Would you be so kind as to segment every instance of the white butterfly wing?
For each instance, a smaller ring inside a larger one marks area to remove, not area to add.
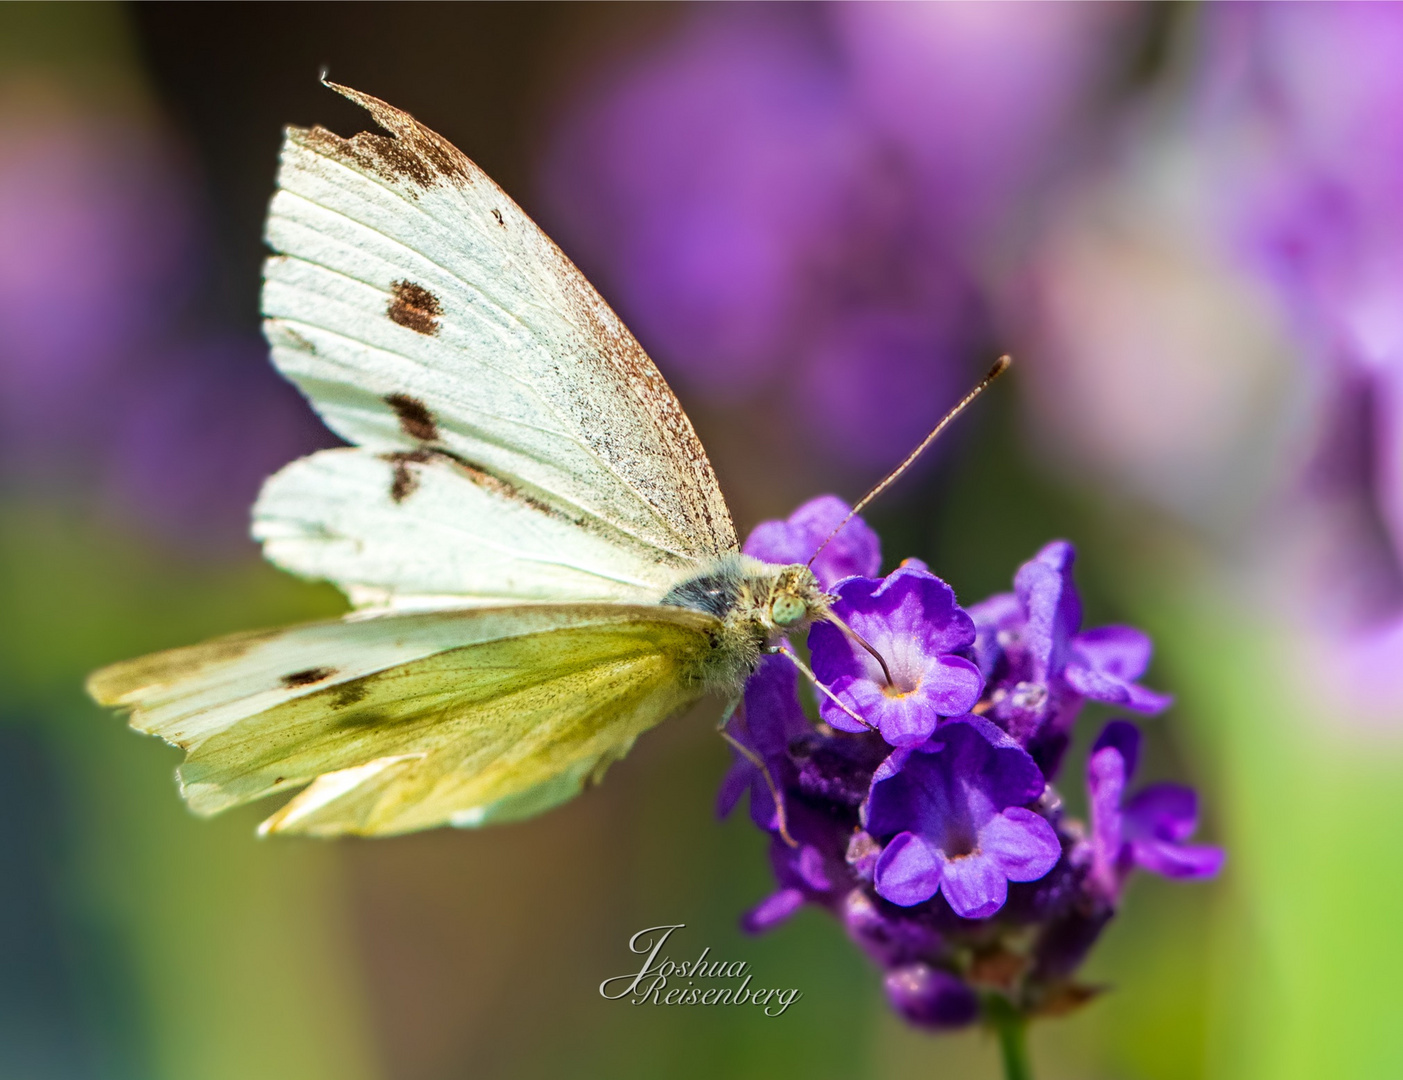
[[[296,570],[419,597],[466,593],[472,598],[543,597],[565,576],[567,596],[579,595],[581,577],[615,581],[589,596],[607,599],[634,583],[655,595],[698,564],[735,549],[735,533],[709,462],[677,400],[637,342],[569,260],[485,174],[444,139],[376,98],[333,87],[368,109],[390,136],[361,134],[347,141],[321,128],[288,130],[266,234],[276,254],[266,265],[263,304],[274,361],[306,394],[334,431],[373,454],[420,456],[422,492],[396,499],[394,462],[381,471],[381,493],[359,518],[344,497],[316,484],[318,468],[361,486],[370,478],[369,456],[298,465],[273,480],[260,505],[259,529],[274,559]],[[460,530],[469,511],[453,511],[452,481],[478,513],[477,538],[508,543],[525,534],[539,542],[510,572],[511,587],[482,590],[466,565],[482,547],[464,546],[435,573],[432,554],[392,556],[397,519],[412,534]],[[565,569],[538,559],[553,543]],[[472,477],[485,478],[501,498],[487,499]],[[313,554],[317,532],[327,533],[327,550]],[[453,477],[445,459],[458,462],[464,473]]]
[[[182,793],[193,810],[206,814],[311,784],[265,823],[265,831],[379,834],[451,824],[472,825],[527,816],[568,799],[629,749],[637,735],[701,697],[700,670],[715,648],[716,619],[696,611],[662,606],[560,604],[390,615],[313,624],[234,636],[113,665],[91,676],[88,690],[100,703],[129,710],[131,724],[188,751],[179,771]]]
[[[593,518],[573,517],[441,454],[376,455],[359,447],[322,451],[288,465],[266,483],[254,510],[253,533],[272,562],[301,576],[337,582],[358,607],[416,610],[525,601],[655,602],[675,581],[679,572],[638,539],[598,528]]]

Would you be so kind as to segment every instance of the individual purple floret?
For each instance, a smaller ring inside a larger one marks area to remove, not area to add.
[[[1089,880],[1108,900],[1118,899],[1127,873],[1136,866],[1172,878],[1212,877],[1221,867],[1225,855],[1220,848],[1184,843],[1197,829],[1197,795],[1191,788],[1174,784],[1155,784],[1142,790],[1123,804],[1124,791],[1134,773],[1138,758],[1140,733],[1132,724],[1119,719],[1108,724],[1094,745],[1086,767],[1090,801],[1092,866]]]
[[[748,932],[770,930],[806,904],[827,909],[880,968],[891,1006],[908,1022],[935,1031],[1066,1011],[1091,999],[1097,991],[1076,982],[1076,971],[1118,908],[1127,874],[1137,866],[1175,877],[1208,877],[1222,865],[1221,850],[1185,844],[1196,824],[1196,799],[1190,788],[1158,784],[1121,803],[1138,756],[1139,732],[1125,720],[1108,724],[1090,757],[1091,827],[1066,817],[1051,780],[1048,724],[1064,742],[1085,698],[1156,710],[1169,701],[1135,684],[1149,660],[1149,641],[1136,630],[1114,627],[1080,632],[1081,609],[1070,575],[1073,553],[1068,543],[1051,544],[1017,573],[1015,592],[986,599],[969,618],[948,587],[914,559],[883,580],[869,576],[879,557],[875,536],[856,518],[835,541],[828,572],[835,613],[881,655],[891,673],[833,622],[818,621],[808,635],[814,674],[861,718],[859,722],[816,691],[822,724],[811,724],[798,697],[798,669],[787,657],[767,656],[750,680],[731,734],[745,747],[722,786],[719,808],[724,815],[748,789],[753,822],[768,834],[777,889],[743,916]],[[792,561],[848,511],[832,497],[808,503],[788,521],[766,523],[744,550],[777,561]]]
[[[780,656],[767,656],[747,683],[743,701],[743,725],[729,725],[728,732],[763,760],[777,786],[789,781],[795,768],[788,756],[791,742],[812,735],[812,728],[804,714],[795,690],[797,672],[789,661]],[[761,770],[747,758],[738,756],[723,782],[718,797],[718,815],[725,817],[747,789],[751,792],[750,811],[755,824],[762,829],[772,832],[778,828],[778,819],[773,798]]]
[[[861,518],[853,517],[837,535],[833,534],[852,508],[835,495],[822,495],[803,503],[788,519],[766,521],[757,525],[746,540],[742,553],[766,562],[783,565],[813,561],[811,567],[823,588],[829,588],[840,580],[853,575],[873,577],[880,572],[881,558],[880,542],[875,532]],[[819,548],[832,535],[832,540],[819,553]]]
[[[995,595],[968,609],[978,631],[973,654],[982,674],[989,682],[989,716],[1029,750],[1049,774],[1055,773],[1081,704],[1090,699],[1152,715],[1168,707],[1172,699],[1135,683],[1148,668],[1152,644],[1144,633],[1129,627],[1109,626],[1080,632],[1082,607],[1071,572],[1076,553],[1067,541],[1053,541],[1020,567],[1014,579],[1014,592]]]
[[[969,919],[989,917],[1005,905],[1009,881],[1026,882],[1043,877],[1057,863],[1062,847],[1050,823],[1027,807],[1044,793],[1045,779],[1029,754],[996,726],[975,716],[944,723],[931,740],[917,747],[896,750],[875,772],[867,812],[867,831],[875,837],[889,837],[873,872],[877,894],[899,905],[908,907],[928,900],[940,891],[956,914]]]
[[[976,995],[963,980],[947,972],[924,963],[918,962],[889,970],[884,981],[888,999],[901,1015],[916,1025],[936,1029],[954,1029],[968,1025],[978,1017],[979,1005]]]
[[[974,707],[984,686],[976,665],[957,653],[975,641],[975,627],[968,614],[958,607],[951,587],[927,571],[906,565],[882,580],[860,577],[847,579],[836,586],[833,612],[885,659],[887,670],[865,649],[831,622],[816,623],[809,637],[814,673],[839,699],[894,746],[913,746],[929,739],[941,717],[964,715]],[[865,727],[825,695],[820,702],[820,716],[839,731],[860,732]]]

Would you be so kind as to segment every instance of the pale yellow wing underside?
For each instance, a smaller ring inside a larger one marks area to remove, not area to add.
[[[312,783],[264,823],[262,831],[374,835],[398,833],[448,824],[473,825],[530,816],[571,797],[627,751],[638,734],[698,700],[703,692],[696,675],[711,650],[717,622],[703,613],[662,606],[542,604],[341,621],[235,636],[115,665],[93,675],[88,688],[101,703],[129,708],[131,725],[188,749],[178,772],[182,793],[194,811],[205,814]]]

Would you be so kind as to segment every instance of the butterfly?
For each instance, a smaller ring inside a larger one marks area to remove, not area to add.
[[[253,509],[253,533],[271,562],[302,577],[333,581],[355,609],[341,619],[226,637],[113,665],[91,675],[87,689],[99,703],[127,711],[131,725],[186,750],[177,774],[183,799],[202,816],[274,795],[298,792],[259,827],[262,833],[379,835],[523,819],[570,799],[628,751],[639,734],[716,690],[735,698],[764,652],[829,612],[829,598],[806,565],[770,566],[743,555],[715,474],[685,412],[644,350],[578,270],[510,198],[453,145],[400,110],[345,86],[326,84],[365,109],[385,133],[343,138],[323,128],[287,128],[267,224],[262,314],[273,361],[347,445],[295,461],[267,481]]]

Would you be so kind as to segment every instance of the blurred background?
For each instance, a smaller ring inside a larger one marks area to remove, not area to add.
[[[937,1039],[905,1030],[887,1014],[877,977],[832,921],[811,910],[762,939],[741,936],[736,917],[770,889],[764,838],[740,816],[718,825],[711,806],[728,758],[705,710],[651,733],[600,789],[541,820],[480,833],[446,831],[377,842],[256,841],[257,806],[203,823],[186,814],[171,779],[178,752],[132,733],[84,699],[81,679],[94,666],[210,635],[339,613],[339,595],[268,568],[246,536],[247,510],[264,475],[332,439],[267,362],[257,317],[262,220],[283,123],[362,130],[362,115],[316,83],[318,70],[408,110],[474,157],[579,263],[654,356],[697,424],[743,532],[825,490],[854,500],[910,447],[999,351],[1016,354],[1016,369],[871,514],[888,558],[924,557],[967,604],[1006,587],[1016,566],[1054,535],[1076,542],[1089,622],[1132,621],[1150,629],[1159,647],[1149,682],[1179,702],[1148,727],[1150,776],[1197,783],[1229,868],[1207,886],[1139,879],[1087,972],[1113,992],[1034,1031],[1039,1076],[1049,1078],[1271,1078],[1403,1076],[1397,975],[1403,955],[1403,572],[1403,6],[1371,5],[868,5],[0,5],[0,1077],[51,1078],[843,1077],[995,1077],[997,1055],[981,1032]],[[602,1001],[598,982],[630,969],[629,934],[678,921],[687,951],[749,961],[759,984],[797,986],[805,996],[780,1019]]]

